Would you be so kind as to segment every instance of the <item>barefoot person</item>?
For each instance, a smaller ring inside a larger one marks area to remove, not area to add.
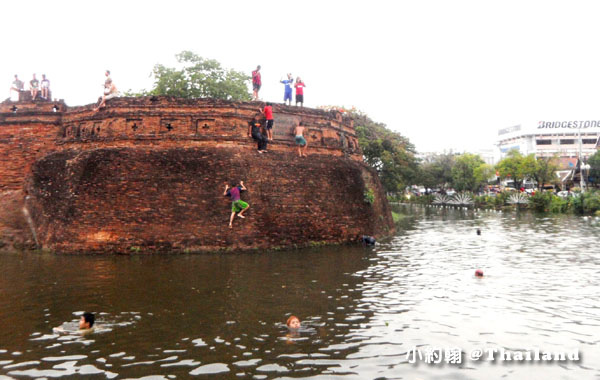
[[[46,100],[50,100],[49,97],[49,95],[50,81],[47,79],[45,74],[42,74],[41,89],[41,96]]]
[[[266,128],[267,136],[268,140],[273,141],[272,129],[273,127],[274,122],[272,104],[269,102],[267,102],[263,109],[260,110],[262,114],[264,114],[266,121],[265,130]]]
[[[33,74],[33,77],[31,81],[30,82],[30,89],[31,93],[32,101],[35,100],[39,91],[39,82],[37,78],[36,79],[36,74]]]
[[[225,196],[229,196],[232,202],[232,212],[230,218],[229,224],[229,228],[232,228],[232,223],[237,212],[239,217],[244,219],[243,213],[250,207],[249,204],[241,200],[241,191],[247,190],[244,184],[241,180],[238,186],[233,182],[231,188],[226,184],[224,193],[222,194]]]
[[[255,71],[252,71],[253,94],[253,100],[256,100],[255,101],[259,100],[259,91],[261,87],[262,84],[260,71],[261,67],[262,66],[258,65]]]
[[[262,134],[261,127],[261,123],[255,116],[249,123],[248,133],[248,137],[252,137],[257,143],[257,148],[259,153],[263,153],[267,152],[267,137]]]
[[[287,104],[291,106],[292,96],[292,85],[294,81],[294,80],[291,73],[287,73],[287,79],[285,80],[281,80],[280,83],[284,84],[284,103],[285,105],[287,101],[288,102]]]
[[[117,96],[118,96],[118,91],[110,76],[110,71],[106,70],[105,74],[106,78],[104,85],[104,91],[101,102],[100,103],[95,109],[97,111],[102,108],[106,106],[106,100],[113,98]]]
[[[295,102],[296,100],[296,105],[297,107],[299,102],[302,108],[303,106],[303,100],[304,102],[303,94],[303,90],[306,86],[300,77],[297,77],[295,85],[294,84],[296,91],[296,97]]]
[[[15,80],[12,83],[12,85],[10,89],[12,95],[12,91],[13,91],[17,93],[17,100],[21,91],[23,91],[24,87],[24,82],[19,79],[18,76],[19,75],[14,75]]]
[[[295,136],[295,142],[298,147],[298,153],[300,157],[306,157],[306,154],[307,142],[303,135],[304,129],[305,128],[302,122],[300,122],[295,128],[294,132]]]

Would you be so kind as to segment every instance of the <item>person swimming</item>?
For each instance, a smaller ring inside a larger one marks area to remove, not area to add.
[[[61,334],[69,334],[71,335],[76,334],[85,335],[95,331],[95,315],[90,312],[84,312],[78,322],[76,321],[65,322],[61,326],[55,327],[52,329],[54,333]]]
[[[79,330],[91,330],[93,327],[95,320],[95,316],[93,313],[89,312],[84,312],[79,322]]]
[[[291,315],[287,320],[286,324],[289,329],[297,330],[301,327],[301,323],[298,317]]]

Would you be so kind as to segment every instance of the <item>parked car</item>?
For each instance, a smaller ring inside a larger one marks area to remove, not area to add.
[[[569,191],[559,191],[556,195],[562,198],[566,198],[572,195],[571,194]]]

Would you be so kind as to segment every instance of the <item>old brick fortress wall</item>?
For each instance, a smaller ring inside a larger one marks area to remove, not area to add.
[[[0,148],[2,155],[0,190],[22,192],[39,245],[52,250],[71,252],[99,251],[130,252],[163,250],[174,251],[267,248],[354,241],[362,234],[381,236],[390,234],[393,229],[390,210],[376,174],[363,163],[352,124],[338,113],[275,105],[274,143],[269,145],[269,153],[259,155],[254,141],[247,136],[248,122],[257,114],[260,103],[240,103],[212,100],[187,100],[162,97],[112,99],[105,109],[95,113],[90,106],[68,108],[62,103],[0,103]],[[241,195],[252,206],[244,220],[235,218],[233,231],[227,228],[231,202],[222,195],[225,182],[243,179],[249,190]],[[293,128],[301,120],[308,128],[309,158],[297,158],[293,138]],[[375,192],[375,203],[364,202],[364,192],[369,188]]]

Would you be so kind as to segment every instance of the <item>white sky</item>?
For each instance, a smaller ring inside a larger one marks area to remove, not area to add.
[[[0,1],[0,27],[3,49],[0,72],[7,94],[15,73],[28,84],[32,73],[47,74],[55,97],[64,99],[71,106],[93,103],[101,93],[105,69],[110,69],[119,90],[152,88],[150,73],[155,63],[175,66],[175,53],[188,49],[203,57],[218,60],[223,66],[250,73],[259,63],[262,67],[263,86],[261,99],[282,102],[284,86],[278,82],[287,72],[304,78],[306,106],[331,105],[355,106],[373,118],[408,137],[420,152],[449,150],[470,151],[492,147],[499,128],[541,120],[599,120],[600,88],[600,1],[459,0],[365,1],[178,1]]]

